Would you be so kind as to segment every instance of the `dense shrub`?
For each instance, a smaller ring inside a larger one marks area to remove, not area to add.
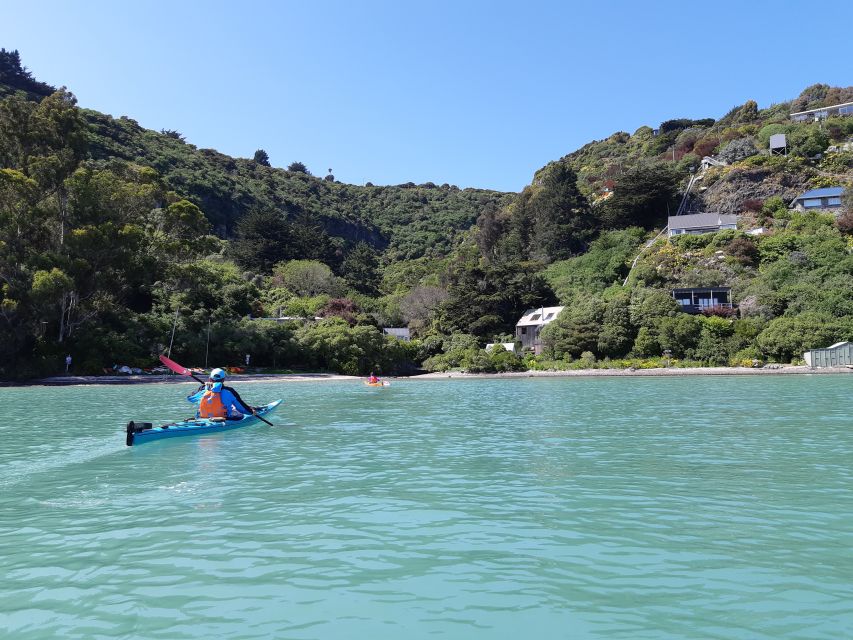
[[[745,159],[758,153],[753,142],[750,138],[741,138],[730,142],[718,153],[718,158],[729,163],[733,163]]]

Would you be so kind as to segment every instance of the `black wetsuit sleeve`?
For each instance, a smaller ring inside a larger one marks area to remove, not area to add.
[[[242,399],[236,390],[230,387],[225,387],[224,385],[223,389],[230,391],[233,395],[238,404],[237,408],[241,413],[248,414],[252,414],[253,412],[252,408]]]

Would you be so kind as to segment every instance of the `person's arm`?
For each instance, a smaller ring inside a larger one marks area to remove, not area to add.
[[[244,414],[253,414],[254,412],[252,408],[247,405],[233,388],[229,387],[223,387],[222,399],[227,408],[232,405],[239,411]]]
[[[199,404],[201,399],[204,394],[206,390],[206,385],[202,384],[197,391],[193,394],[187,397],[187,401],[194,404]]]

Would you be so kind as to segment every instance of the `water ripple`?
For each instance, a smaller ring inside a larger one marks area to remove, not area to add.
[[[853,438],[847,413],[847,376],[782,378],[578,379],[399,382],[379,393],[354,383],[245,385],[240,394],[255,403],[285,396],[287,402],[274,427],[261,426],[214,436],[168,440],[129,449],[123,446],[122,424],[131,419],[165,420],[187,415],[181,387],[0,389],[13,414],[0,429],[0,628],[17,640],[50,638],[399,638],[510,638],[533,633],[542,637],[653,639],[700,638],[838,638],[853,637]],[[801,408],[822,406],[819,416]]]

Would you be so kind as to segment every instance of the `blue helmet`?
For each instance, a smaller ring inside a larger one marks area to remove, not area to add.
[[[220,368],[216,368],[211,371],[209,377],[211,381],[220,382],[224,380],[226,376],[226,371]]]

